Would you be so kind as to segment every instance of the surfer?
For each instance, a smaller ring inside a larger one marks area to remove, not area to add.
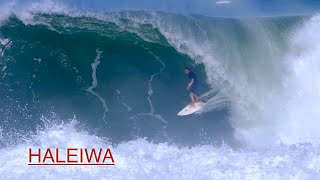
[[[186,89],[189,90],[189,94],[192,104],[191,102],[191,107],[195,108],[195,100],[200,100],[200,99],[195,93],[197,92],[198,86],[198,82],[197,77],[194,72],[192,72],[187,66],[185,69],[185,74],[189,76],[188,77],[190,81],[188,84]]]

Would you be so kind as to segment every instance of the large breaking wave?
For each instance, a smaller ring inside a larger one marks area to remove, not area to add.
[[[199,16],[191,16],[152,11],[90,12],[69,11],[53,3],[49,7],[37,5],[29,6],[33,11],[3,12],[0,30],[1,48],[0,52],[1,86],[0,110],[1,114],[1,152],[7,155],[1,157],[1,162],[6,162],[0,172],[7,178],[24,177],[35,178],[35,171],[40,171],[39,177],[54,178],[46,175],[48,171],[57,173],[61,177],[97,177],[158,179],[195,178],[201,179],[242,178],[279,179],[287,177],[306,179],[319,176],[319,141],[320,135],[317,129],[320,97],[319,64],[319,48],[317,31],[320,25],[319,15],[308,17],[230,18],[214,18]],[[75,175],[59,168],[30,170],[16,153],[22,154],[30,146],[51,147],[58,146],[64,148],[71,145],[84,146],[113,146],[117,166],[107,175],[99,169],[74,168]],[[179,119],[175,114],[189,101],[184,88],[187,80],[183,73],[184,66],[190,66],[199,76],[202,85],[200,91],[205,94],[213,94],[206,109],[199,114]],[[58,113],[59,121],[51,116]]]

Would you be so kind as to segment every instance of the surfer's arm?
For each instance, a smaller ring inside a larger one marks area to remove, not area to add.
[[[194,81],[194,79],[191,79],[190,83],[188,84],[187,89],[191,89],[190,88],[192,85]]]

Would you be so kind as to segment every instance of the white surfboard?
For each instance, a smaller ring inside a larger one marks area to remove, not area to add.
[[[190,103],[189,105],[188,105],[180,111],[177,115],[180,116],[184,116],[192,114],[198,111],[203,108],[206,104],[207,103],[201,102],[196,102],[195,105],[195,107],[191,107]]]

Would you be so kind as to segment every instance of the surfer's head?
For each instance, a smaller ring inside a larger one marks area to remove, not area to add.
[[[187,67],[185,69],[185,74],[189,74],[191,70]]]

